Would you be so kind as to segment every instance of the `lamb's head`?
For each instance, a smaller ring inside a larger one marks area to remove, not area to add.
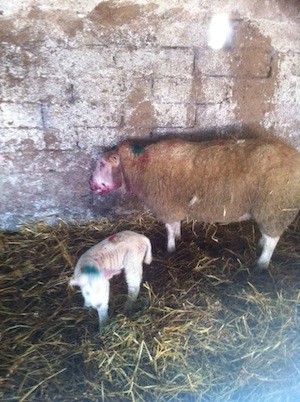
[[[79,286],[81,290],[84,301],[84,307],[91,307],[97,309],[101,309],[103,302],[106,302],[107,297],[107,293],[108,285],[107,287],[108,280],[103,272],[92,266],[88,265],[83,265],[80,270],[75,277],[70,280],[70,285],[75,286]]]

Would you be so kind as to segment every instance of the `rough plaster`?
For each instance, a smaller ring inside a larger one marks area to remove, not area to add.
[[[0,0],[0,173],[0,226],[5,229],[15,229],[20,221],[34,221],[45,219],[53,223],[58,218],[84,221],[108,214],[119,205],[118,197],[109,197],[102,201],[93,197],[88,189],[88,180],[93,160],[100,149],[113,146],[126,137],[152,137],[173,133],[184,135],[188,134],[227,133],[230,127],[238,136],[247,131],[273,133],[281,136],[300,149],[300,4],[298,0],[188,0],[151,0],[114,0],[110,1],[88,0]],[[234,37],[231,46],[216,51],[208,47],[208,29],[212,16],[220,12],[229,14]],[[130,200],[121,211],[126,213],[133,204]]]

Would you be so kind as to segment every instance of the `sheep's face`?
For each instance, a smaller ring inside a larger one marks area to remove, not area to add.
[[[102,196],[123,186],[123,179],[119,156],[116,154],[112,154],[108,156],[104,156],[99,159],[93,172],[90,181],[90,187],[92,191],[101,196]]]

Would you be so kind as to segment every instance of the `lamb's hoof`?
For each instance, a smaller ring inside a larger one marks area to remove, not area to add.
[[[262,274],[267,274],[269,272],[268,267],[268,265],[266,264],[262,264],[256,263],[253,268],[253,270],[255,273]]]
[[[126,303],[123,309],[124,316],[125,314],[126,316],[131,314],[133,310],[133,305],[132,303],[128,303],[127,305]]]
[[[99,332],[100,332],[108,325],[109,321],[109,319],[106,319],[106,320],[99,322]]]

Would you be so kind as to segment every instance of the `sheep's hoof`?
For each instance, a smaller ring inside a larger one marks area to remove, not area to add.
[[[175,254],[175,252],[173,251],[166,250],[162,252],[162,255],[163,259],[168,260],[168,259],[173,257]]]
[[[166,250],[168,254],[174,253],[176,250],[176,246],[175,245],[173,246],[167,246],[167,250]]]

